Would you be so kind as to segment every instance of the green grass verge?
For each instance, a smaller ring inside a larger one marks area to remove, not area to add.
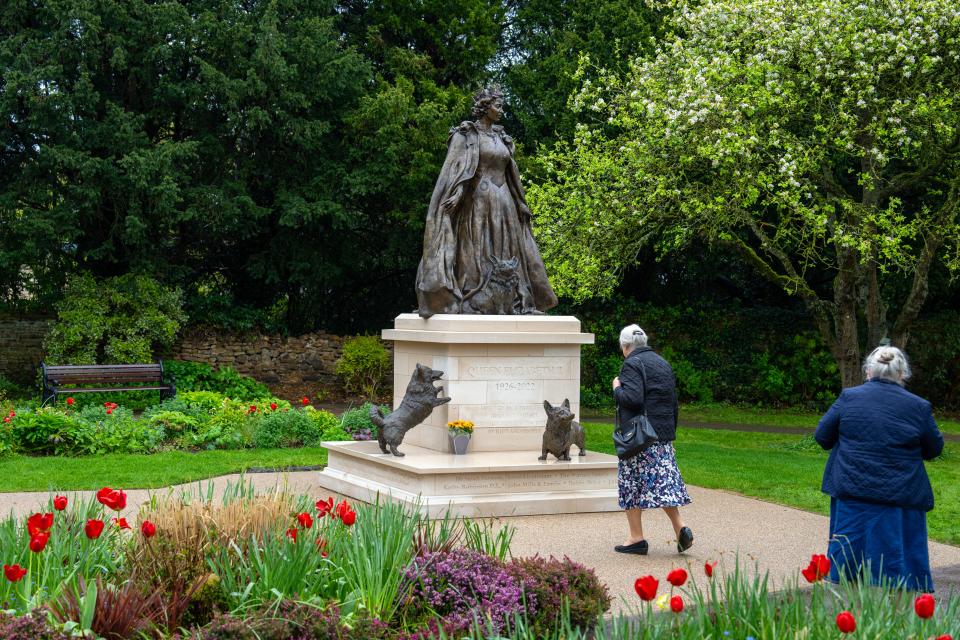
[[[814,429],[823,413],[806,411],[791,408],[783,409],[744,407],[719,403],[692,403],[682,405],[680,411],[680,422],[692,422],[730,424],[761,425],[783,427],[797,427]],[[938,426],[945,433],[960,434],[960,420],[937,417]],[[593,418],[597,420],[613,416],[613,408],[583,408],[585,419]]]
[[[680,421],[731,424],[764,425],[784,427],[801,427],[815,429],[822,413],[803,411],[792,409],[778,409],[743,407],[723,404],[684,404],[680,411]],[[938,417],[937,424],[944,433],[960,434],[960,421]]]
[[[829,498],[820,492],[822,475],[827,456],[810,437],[794,435],[680,428],[675,444],[679,466],[686,482],[698,486],[729,491],[826,515],[829,511]],[[960,544],[960,461],[955,443],[948,443],[943,457],[926,465],[935,494],[936,508],[927,515],[930,538],[953,544]],[[614,454],[611,436],[613,424],[585,423],[588,449]]]
[[[185,483],[243,471],[253,467],[278,468],[326,464],[327,450],[320,448],[300,448],[296,449],[267,449],[221,450],[196,452],[172,451],[148,455],[116,454],[76,457],[38,457],[14,456],[0,460],[0,492],[88,490],[109,486],[131,489],[150,489]]]

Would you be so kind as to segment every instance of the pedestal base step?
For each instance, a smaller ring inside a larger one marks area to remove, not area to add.
[[[449,510],[452,514],[474,517],[617,511],[617,458],[606,454],[588,452],[586,456],[574,456],[572,461],[557,461],[551,455],[547,461],[538,461],[539,451],[484,452],[453,455],[409,445],[401,446],[404,458],[381,453],[376,442],[327,442],[322,444],[329,450],[328,465],[320,475],[320,485],[328,490],[360,500],[392,499],[416,505],[431,515],[440,515]]]

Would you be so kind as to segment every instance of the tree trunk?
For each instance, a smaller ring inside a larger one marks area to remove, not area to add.
[[[841,383],[844,388],[860,384],[862,380],[860,369],[860,350],[857,314],[856,276],[857,270],[857,258],[855,249],[840,247],[838,253],[838,272],[834,285],[835,309],[834,313],[835,335],[835,347],[833,351],[841,374]]]

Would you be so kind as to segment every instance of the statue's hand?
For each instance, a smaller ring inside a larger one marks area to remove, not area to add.
[[[528,206],[524,203],[520,203],[517,209],[520,220],[525,223],[529,223],[531,219],[531,212]]]
[[[449,214],[455,210],[459,203],[462,193],[462,189],[459,187],[454,190],[450,196],[441,202],[440,207],[442,213]]]

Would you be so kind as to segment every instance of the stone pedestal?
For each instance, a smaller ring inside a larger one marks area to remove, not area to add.
[[[514,515],[617,510],[616,480],[617,458],[592,451],[582,458],[571,451],[573,461],[538,460],[546,417],[543,400],[556,404],[568,399],[575,414],[579,414],[580,345],[593,343],[593,335],[580,332],[580,322],[571,316],[510,316],[436,315],[426,321],[413,313],[397,316],[394,327],[383,332],[384,339],[394,341],[394,408],[402,399],[417,362],[445,372],[441,383],[452,402],[435,409],[427,421],[408,432],[400,449],[407,457],[399,458],[381,453],[375,442],[323,443],[329,450],[328,466],[321,474],[321,486],[355,498],[369,500],[378,493],[409,502],[419,501],[432,514],[448,509],[467,516]],[[451,455],[446,423],[455,420],[471,420],[475,426],[467,455]]]

